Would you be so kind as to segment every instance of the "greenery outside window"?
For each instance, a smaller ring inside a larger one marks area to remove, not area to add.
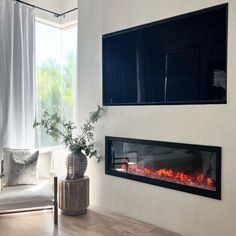
[[[75,66],[76,62],[77,27],[66,29],[59,29],[42,23],[36,22],[36,116],[38,120],[40,120],[45,109],[50,113],[56,109],[60,116],[66,119],[73,120],[74,95],[76,68]],[[38,129],[36,136],[36,147],[59,145],[60,141],[57,142],[47,135],[43,129]]]

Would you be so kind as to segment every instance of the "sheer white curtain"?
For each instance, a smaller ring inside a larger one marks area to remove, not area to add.
[[[34,71],[35,33],[35,22],[33,9],[12,1],[13,0],[0,0],[0,148],[4,147],[19,148],[28,148],[34,146],[34,132],[32,125],[34,118],[34,113],[35,75]]]

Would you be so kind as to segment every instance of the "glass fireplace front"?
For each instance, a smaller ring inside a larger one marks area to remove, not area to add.
[[[106,137],[106,174],[117,176],[130,179],[165,187],[196,194],[219,199],[221,198],[221,183],[220,179],[221,167],[221,147],[186,144],[132,139],[112,137]]]

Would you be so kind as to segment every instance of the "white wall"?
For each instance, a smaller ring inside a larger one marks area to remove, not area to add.
[[[104,154],[104,136],[106,135],[197,144],[202,144],[222,146],[222,201],[168,189],[124,179],[110,176],[104,174],[104,161],[98,165],[95,160],[90,160],[87,173],[91,179],[90,195],[91,205],[93,205],[144,221],[190,236],[236,236],[236,78],[236,0],[229,0],[228,61],[228,105],[205,105],[151,106],[107,107],[105,115],[97,126],[96,141],[99,148]],[[111,32],[181,14],[226,2],[222,0],[135,0],[79,0],[79,33],[78,90],[79,94],[78,103],[80,120],[85,118],[89,112],[102,102],[102,34]]]

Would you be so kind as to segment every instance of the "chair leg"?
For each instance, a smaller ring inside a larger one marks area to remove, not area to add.
[[[0,193],[2,191],[3,187],[2,182],[2,178],[4,175],[4,167],[3,166],[4,162],[5,161],[1,160],[1,164],[0,173]],[[2,154],[1,155],[2,157]]]
[[[57,200],[58,196],[57,198],[58,188],[58,179],[55,175],[54,180],[54,198],[53,203],[54,207],[53,208],[54,224],[58,224],[58,202]]]

